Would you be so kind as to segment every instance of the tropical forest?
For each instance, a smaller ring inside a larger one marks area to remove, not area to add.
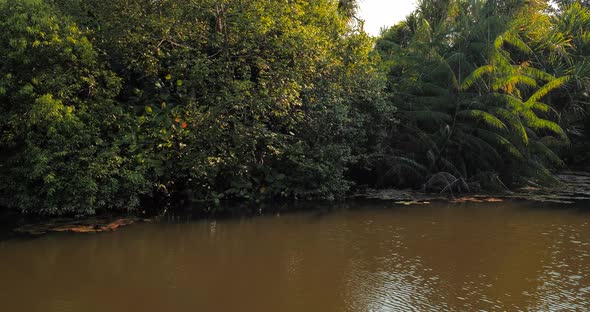
[[[0,106],[0,205],[23,213],[49,215],[89,215],[108,210],[136,210],[144,200],[183,196],[210,206],[228,200],[257,202],[281,199],[338,199],[359,187],[392,188],[408,187],[461,192],[504,189],[528,183],[555,184],[552,172],[558,167],[583,165],[590,156],[586,127],[590,125],[587,109],[590,98],[590,10],[587,3],[564,1],[556,4],[545,1],[478,1],[424,0],[404,21],[384,30],[379,38],[368,37],[356,15],[357,1],[234,1],[200,0],[151,1],[55,0],[7,0],[0,2],[1,48]]]
[[[195,311],[188,279],[208,281],[198,291],[203,311],[297,311],[473,311],[477,310],[582,311],[590,308],[590,212],[586,207],[590,197],[590,0],[0,0],[0,221],[0,257],[0,274],[12,282],[0,291],[0,300],[16,311],[80,311],[99,306],[89,294],[98,292],[113,300],[110,311],[134,311],[142,305],[128,306],[135,295],[145,297],[143,311]],[[372,1],[388,12],[408,1],[414,8],[403,18],[381,28],[379,35],[368,34],[362,8]],[[187,266],[256,281],[256,286],[223,283],[208,271],[173,271]],[[145,223],[108,235],[54,234],[58,232],[107,232],[132,223]],[[93,282],[77,289],[71,272],[79,272]],[[53,288],[56,277],[43,269],[48,264],[69,283]],[[151,288],[135,272],[151,272],[159,287]],[[14,229],[27,237],[53,233],[25,243],[14,238]],[[14,284],[21,279],[39,284],[18,292]],[[45,293],[37,304],[16,298]],[[470,293],[466,287],[489,284],[500,289],[481,287]],[[236,302],[215,297],[224,293],[235,296]],[[89,266],[115,270],[98,274]],[[111,287],[107,280],[122,279],[121,285]],[[278,281],[283,289],[262,288]],[[30,245],[37,256],[19,248]],[[64,293],[76,294],[59,300]]]

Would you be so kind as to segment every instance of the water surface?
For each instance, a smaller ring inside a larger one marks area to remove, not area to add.
[[[35,239],[0,240],[0,306],[3,311],[41,311],[56,312],[79,311],[439,311],[519,311],[590,311],[590,216],[582,206],[542,207],[537,204],[515,203],[481,204],[435,204],[428,206],[401,207],[382,202],[364,203],[347,203],[348,208],[230,220],[189,221],[181,217],[169,222],[133,225],[113,233],[91,234],[54,234]]]

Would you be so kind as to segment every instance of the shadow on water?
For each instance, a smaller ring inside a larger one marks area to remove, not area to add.
[[[7,212],[0,207],[0,241],[6,240],[13,239],[17,238],[17,235],[12,231],[19,223],[21,223],[23,218],[19,214]]]

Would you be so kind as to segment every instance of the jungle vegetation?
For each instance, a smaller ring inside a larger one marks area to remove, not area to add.
[[[439,192],[497,190],[525,184],[555,184],[554,169],[583,164],[590,155],[588,140],[590,88],[590,6],[587,1],[499,0],[420,0],[415,12],[374,39],[364,32],[355,0],[276,1],[261,0],[0,0],[0,206],[29,214],[50,215],[89,215],[107,211],[133,211],[146,202],[171,196],[214,206],[227,199],[253,203],[281,199],[339,198],[360,187],[410,187]]]

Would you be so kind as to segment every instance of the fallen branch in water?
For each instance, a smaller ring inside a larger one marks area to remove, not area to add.
[[[64,219],[58,220],[48,223],[24,225],[14,230],[17,233],[33,235],[40,235],[52,232],[92,233],[97,233],[101,232],[114,231],[121,227],[140,222],[147,222],[150,220],[134,217],[129,218],[107,219],[101,219],[95,218],[83,220],[72,220]]]

